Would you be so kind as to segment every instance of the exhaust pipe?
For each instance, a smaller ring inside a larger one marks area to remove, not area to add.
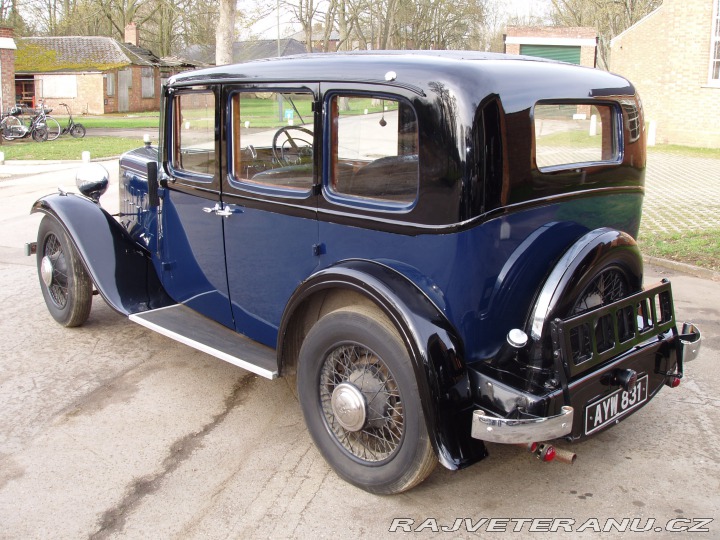
[[[539,443],[535,442],[533,443],[516,445],[525,448],[539,460],[545,462],[556,460],[561,463],[569,464],[573,464],[578,456],[574,452],[558,448],[546,442]]]

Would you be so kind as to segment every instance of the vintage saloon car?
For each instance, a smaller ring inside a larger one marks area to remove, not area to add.
[[[643,267],[636,240],[640,221],[646,156],[642,108],[634,87],[624,78],[601,71],[537,59],[458,52],[382,52],[354,54],[310,55],[216,67],[174,76],[164,89],[159,144],[127,153],[120,159],[120,215],[110,215],[98,203],[108,177],[86,169],[78,174],[79,195],[64,192],[39,199],[32,210],[44,213],[35,248],[43,296],[54,319],[69,327],[87,320],[94,288],[114,309],[138,323],[267,378],[295,376],[301,407],[310,433],[321,453],[342,478],[373,493],[397,493],[422,482],[438,461],[450,469],[463,468],[487,456],[486,442],[526,445],[546,461],[554,455],[551,439],[578,440],[610,427],[645,405],[663,386],[676,387],[683,375],[683,363],[696,354],[701,334],[691,324],[677,330],[669,281],[643,287]]]

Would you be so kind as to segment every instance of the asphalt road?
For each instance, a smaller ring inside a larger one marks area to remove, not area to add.
[[[498,518],[493,526],[513,532],[511,538],[558,537],[557,533],[532,533],[573,523],[585,532],[563,533],[566,538],[597,538],[610,519],[627,520],[647,538],[720,538],[720,283],[649,268],[645,281],[672,278],[678,320],[691,319],[703,327],[704,342],[700,357],[688,366],[680,388],[663,390],[648,406],[617,426],[571,448],[579,454],[576,464],[540,463],[519,448],[490,445],[490,457],[468,469],[453,473],[440,467],[419,487],[395,497],[372,496],[343,482],[328,468],[309,438],[296,399],[285,380],[268,381],[186,347],[127,321],[96,296],[89,322],[79,329],[62,329],[48,315],[38,285],[34,259],[22,256],[21,245],[34,239],[40,217],[27,215],[33,200],[61,184],[72,185],[70,170],[3,178],[0,172],[0,538],[371,538],[409,536],[389,530],[395,518],[406,518],[399,523],[430,536],[464,518],[456,532],[436,534],[454,538],[471,537],[468,528],[483,523],[480,532],[494,538],[481,518]],[[693,526],[710,530],[703,534],[662,532],[667,525],[674,529]],[[565,522],[517,521],[525,518],[564,518]],[[109,192],[103,203],[112,209],[115,195]],[[115,188],[117,162],[110,162]],[[603,537],[623,536],[615,530]]]

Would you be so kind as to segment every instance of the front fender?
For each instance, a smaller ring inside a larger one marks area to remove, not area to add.
[[[54,194],[42,198],[34,203],[31,213],[43,213],[56,219],[65,230],[100,294],[111,307],[123,315],[159,308],[174,303],[167,295],[158,278],[148,252],[130,238],[124,228],[106,211],[89,199],[75,194]]]
[[[331,289],[343,289],[355,291],[371,299],[393,322],[404,340],[411,357],[429,433],[441,463],[449,469],[458,469],[469,465],[485,457],[487,453],[484,443],[471,437],[472,399],[469,380],[464,358],[463,346],[458,334],[439,308],[412,282],[397,271],[383,264],[366,260],[348,260],[318,272],[300,285],[291,298],[283,316],[278,337],[278,359],[282,358],[289,325],[294,313],[304,302],[317,293]]]

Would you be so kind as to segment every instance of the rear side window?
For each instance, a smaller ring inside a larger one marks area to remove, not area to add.
[[[215,138],[215,95],[210,91],[196,91],[176,95],[173,104],[173,145],[172,166],[175,170],[204,175],[213,176],[216,171]]]
[[[618,163],[620,156],[616,125],[616,118],[613,107],[609,105],[583,104],[564,104],[542,103],[536,105],[534,109],[535,155],[537,166],[541,171],[567,168],[585,164]]]
[[[404,101],[381,96],[361,95],[333,95],[329,101],[330,132],[329,143],[329,194],[352,204],[380,205],[384,207],[406,208],[416,200],[418,191],[418,139],[416,115],[411,106]]]

